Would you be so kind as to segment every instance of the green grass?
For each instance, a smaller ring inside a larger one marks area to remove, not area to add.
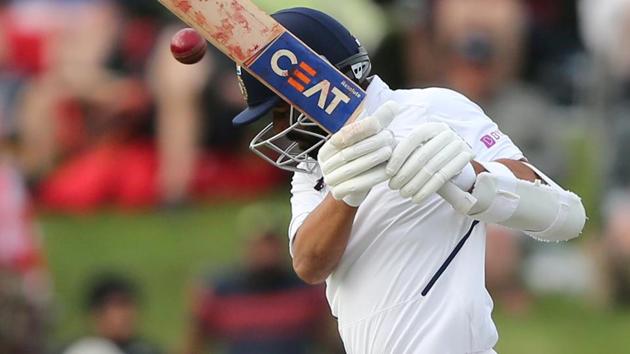
[[[499,353],[520,354],[538,353],[543,354],[597,354],[601,353],[612,354],[630,353],[630,338],[628,334],[630,330],[630,310],[602,311],[576,301],[555,298],[539,300],[527,314],[519,316],[511,316],[500,311],[495,312],[494,318],[498,328],[500,340],[496,349]]]
[[[237,262],[239,238],[235,236],[237,228],[234,215],[238,213],[241,205],[224,205],[220,207],[204,207],[166,212],[129,214],[109,213],[80,217],[62,216],[46,216],[42,218],[47,256],[53,276],[57,309],[57,320],[59,328],[55,336],[63,341],[85,332],[86,323],[82,305],[85,284],[93,274],[109,271],[123,272],[138,281],[142,291],[144,303],[142,323],[144,333],[166,346],[173,347],[179,340],[185,319],[187,290],[192,280],[206,268],[211,269]]]
[[[195,276],[238,262],[240,239],[237,235],[243,227],[236,216],[242,208],[241,204],[229,204],[199,206],[172,211],[144,213],[128,213],[106,212],[85,216],[46,215],[41,217],[46,251],[54,280],[57,330],[54,337],[59,341],[65,341],[86,332],[86,322],[82,307],[83,286],[92,274],[116,269],[137,279],[144,293],[142,332],[166,348],[174,349],[179,344],[186,317],[186,291]],[[630,344],[630,311],[598,311],[580,303],[563,299],[551,299],[535,303],[526,315],[510,316],[500,311],[494,314],[501,337],[497,349],[500,354],[557,354],[629,353]],[[271,208],[287,209],[288,205],[284,195],[271,198],[268,202]]]

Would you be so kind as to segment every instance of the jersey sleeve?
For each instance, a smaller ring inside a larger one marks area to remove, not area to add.
[[[475,155],[475,159],[483,162],[496,160],[501,158],[518,160],[524,158],[523,154],[507,135],[501,132],[497,124],[486,115],[481,108],[463,95],[451,90],[438,88],[433,88],[430,101],[426,111],[427,121],[443,122],[447,124],[470,145]]]
[[[321,177],[319,174],[311,174],[295,172],[292,179],[291,198],[291,204],[292,216],[288,231],[289,241],[289,250],[292,257],[293,253],[292,247],[295,235],[297,231],[307,217],[322,201],[326,195],[325,188],[316,188]]]

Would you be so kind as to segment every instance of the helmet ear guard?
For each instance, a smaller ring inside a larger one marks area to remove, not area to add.
[[[360,84],[364,82],[370,74],[371,70],[371,62],[368,54],[364,47],[360,46],[359,48],[359,52],[344,60],[340,62],[335,65],[342,73],[351,78],[355,80]]]

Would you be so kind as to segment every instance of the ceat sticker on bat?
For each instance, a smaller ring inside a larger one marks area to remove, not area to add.
[[[321,57],[310,50],[290,33],[285,32],[275,41],[249,66],[249,70],[283,95],[294,105],[298,107],[306,114],[330,132],[336,132],[357,112],[364,98],[365,94],[360,87],[338,71]]]

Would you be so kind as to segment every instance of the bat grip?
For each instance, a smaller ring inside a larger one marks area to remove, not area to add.
[[[450,204],[452,205],[454,209],[463,214],[468,214],[468,213],[477,201],[475,197],[469,193],[462,190],[460,188],[450,181],[446,181],[448,182],[440,188],[437,193]]]

